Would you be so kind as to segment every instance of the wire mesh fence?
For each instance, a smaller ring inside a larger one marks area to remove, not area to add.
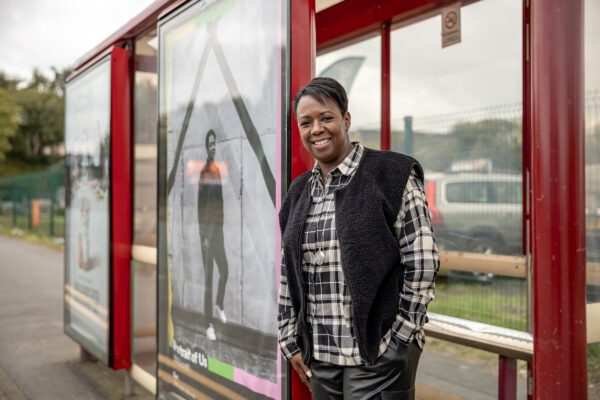
[[[485,254],[492,258],[500,255],[521,256],[523,247],[522,176],[522,104],[519,102],[432,116],[408,116],[397,122],[392,145],[393,150],[410,154],[417,158],[425,170],[425,188],[434,232],[439,250]],[[484,273],[455,271],[441,268],[436,284],[436,300],[430,304],[430,310],[437,313],[522,331],[527,331],[527,280]]]
[[[5,177],[0,178],[0,227],[5,228],[20,229],[38,233],[45,236],[56,237],[64,237],[65,193],[65,171],[61,168],[55,168],[44,171]]]

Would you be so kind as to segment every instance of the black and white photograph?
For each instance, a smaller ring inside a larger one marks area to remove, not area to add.
[[[203,373],[215,375],[229,386],[242,387],[249,398],[280,398],[276,340],[277,248],[275,240],[277,233],[276,211],[277,137],[280,133],[280,51],[279,35],[280,8],[274,0],[238,1],[221,0],[197,3],[161,26],[159,33],[159,63],[164,66],[159,79],[161,83],[159,95],[161,120],[166,131],[166,176],[162,177],[167,193],[167,236],[169,288],[169,310],[159,310],[169,325],[167,352],[159,355],[159,368],[171,374],[173,363]],[[178,383],[171,375],[160,384],[168,384],[179,396]],[[160,390],[161,395],[169,399],[169,390]],[[195,386],[192,378],[184,383]]]

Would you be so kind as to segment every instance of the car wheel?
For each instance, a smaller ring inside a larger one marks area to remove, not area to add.
[[[486,238],[482,238],[477,240],[474,247],[473,252],[486,255],[490,255],[497,254],[496,249],[497,248],[496,244],[492,239]],[[477,280],[484,283],[490,283],[494,278],[494,274],[490,273],[474,273]]]
[[[473,252],[481,254],[489,255],[496,254],[495,247],[496,247],[492,240],[485,238],[480,239],[476,240]]]

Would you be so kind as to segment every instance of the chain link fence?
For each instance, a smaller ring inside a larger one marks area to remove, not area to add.
[[[0,177],[0,227],[6,229],[19,229],[37,233],[41,235],[60,238],[64,237],[65,201],[65,170],[61,168],[54,168],[45,171],[5,177]]]

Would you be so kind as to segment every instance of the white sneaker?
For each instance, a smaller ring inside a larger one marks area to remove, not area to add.
[[[208,330],[207,328],[206,334],[207,338],[212,341],[216,341],[216,336],[214,328],[212,324],[210,324]]]
[[[215,306],[217,310],[217,312],[222,323],[225,324],[227,323],[227,318],[225,312],[219,306]]]

